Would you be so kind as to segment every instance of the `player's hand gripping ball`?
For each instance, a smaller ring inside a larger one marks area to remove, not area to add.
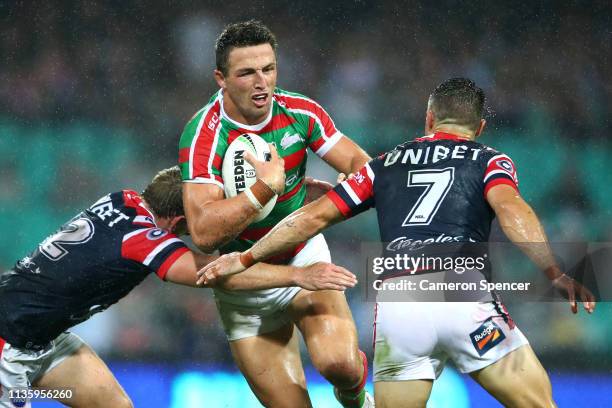
[[[225,196],[228,198],[234,197],[246,189],[250,187],[256,182],[257,176],[255,168],[243,157],[246,152],[250,152],[258,161],[269,161],[271,157],[270,146],[260,136],[250,133],[246,133],[235,139],[229,146],[225,154],[222,165],[222,176],[224,183]],[[279,195],[275,195],[260,211],[259,215],[254,220],[254,222],[261,221],[271,213]]]

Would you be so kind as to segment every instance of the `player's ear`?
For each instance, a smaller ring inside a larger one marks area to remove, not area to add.
[[[215,80],[220,88],[225,89],[225,77],[223,73],[220,70],[216,69],[213,71]]]
[[[433,111],[428,109],[426,113],[425,132],[426,136],[432,133],[434,133],[434,129],[435,119]]]
[[[486,125],[486,120],[481,118],[479,126],[475,133],[476,138],[477,137],[481,135]]]

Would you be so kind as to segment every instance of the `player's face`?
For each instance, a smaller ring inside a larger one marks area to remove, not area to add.
[[[229,54],[227,75],[223,75],[220,71],[215,71],[216,80],[224,92],[224,107],[227,113],[235,120],[249,124],[257,124],[264,120],[271,108],[272,97],[276,84],[277,77],[276,64],[276,55],[270,44],[261,44],[261,45],[233,48]]]

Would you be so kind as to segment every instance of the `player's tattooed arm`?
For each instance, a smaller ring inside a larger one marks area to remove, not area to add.
[[[198,284],[214,281],[220,277],[241,272],[255,263],[286,251],[309,239],[327,227],[344,219],[341,213],[333,202],[326,195],[289,215],[278,224],[265,236],[260,240],[247,252],[224,255],[198,272]]]
[[[329,226],[334,224],[344,219],[344,218],[336,206],[327,196],[323,196],[315,201],[289,215],[278,224],[265,236],[252,247],[247,253],[253,257],[253,261],[260,261],[288,250],[296,246],[314,236]]]
[[[595,298],[589,290],[568,276],[561,270],[556,261],[545,232],[535,212],[522,198],[514,188],[504,184],[500,184],[491,188],[488,192],[486,198],[497,216],[500,225],[506,236],[526,254],[547,276],[556,288],[566,293],[570,302],[572,312],[577,313],[576,294],[582,299],[584,308],[590,313],[595,309]]]

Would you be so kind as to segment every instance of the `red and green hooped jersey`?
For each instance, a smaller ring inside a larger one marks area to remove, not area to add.
[[[223,94],[220,89],[201,110],[196,113],[186,126],[181,137],[179,147],[179,161],[184,182],[216,184],[223,189],[223,181],[221,173],[222,160],[230,143],[243,133],[256,133],[269,143],[275,143],[278,153],[285,161],[286,183],[284,193],[278,198],[277,203],[270,215],[260,222],[252,224],[233,242],[226,247],[223,251],[245,250],[266,233],[283,218],[303,205],[306,192],[304,184],[307,156],[306,148],[308,147],[322,158],[342,137],[327,112],[316,102],[302,95],[277,88],[273,95],[272,108],[267,118],[258,125],[245,125],[232,120],[223,110]]]

